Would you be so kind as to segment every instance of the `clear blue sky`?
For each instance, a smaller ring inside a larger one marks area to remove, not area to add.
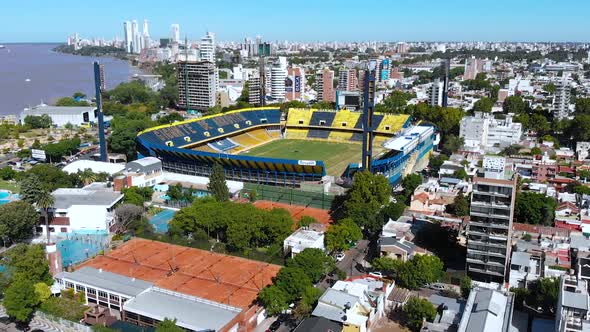
[[[297,40],[302,41],[335,40],[347,41],[362,40],[447,40],[570,41],[590,41],[589,0],[344,0],[304,0],[294,1],[260,0],[142,0],[2,0],[0,15],[0,43],[15,42],[39,42],[64,41],[69,34],[77,32],[86,37],[103,37],[109,39],[123,36],[123,21],[136,18],[140,22],[146,17],[150,23],[150,33],[153,38],[167,37],[171,23],[180,23],[182,37],[187,33],[190,39],[198,39],[207,29],[216,33],[219,40],[240,40],[247,36],[261,35],[267,40]]]

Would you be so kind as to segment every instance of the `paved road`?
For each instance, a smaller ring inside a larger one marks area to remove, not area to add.
[[[347,273],[347,277],[362,275],[366,273],[362,267],[363,266],[369,243],[369,240],[359,240],[356,246],[345,252],[345,258],[341,261],[337,263],[337,267]]]

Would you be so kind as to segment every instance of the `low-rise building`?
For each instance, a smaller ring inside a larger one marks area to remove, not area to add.
[[[514,306],[514,294],[510,293],[505,293],[491,289],[477,288],[472,289],[466,303],[462,317],[457,332],[506,332],[511,331],[511,325]]]
[[[526,288],[528,282],[538,279],[540,277],[541,269],[541,260],[533,259],[530,253],[518,251],[512,253],[509,279],[510,287],[521,288]]]
[[[54,204],[51,212],[50,225],[49,229],[51,233],[68,233],[76,231],[89,232],[108,232],[109,228],[114,224],[114,210],[116,205],[123,200],[123,196],[120,192],[114,191],[110,188],[106,188],[95,185],[80,189],[76,188],[61,188],[56,190],[51,194],[54,198]],[[39,226],[36,231],[46,236],[44,227]]]
[[[24,125],[26,116],[39,116],[46,115],[50,117],[54,126],[62,127],[69,123],[75,126],[79,126],[83,124],[86,124],[97,121],[96,107],[92,106],[50,106],[45,104],[34,107],[24,109],[20,116],[20,123]]]
[[[590,317],[589,313],[590,309],[588,288],[587,281],[579,279],[575,276],[571,275],[565,275],[560,278],[560,286],[556,313],[555,326],[555,331],[560,332],[572,332],[576,331],[585,332],[590,331]]]
[[[324,232],[318,231],[304,227],[300,228],[285,239],[283,244],[284,254],[293,257],[305,249],[310,248],[314,248],[318,249],[325,250],[324,241]]]

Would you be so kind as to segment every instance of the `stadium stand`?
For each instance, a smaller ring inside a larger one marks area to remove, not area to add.
[[[306,109],[302,109],[292,108],[294,109],[289,109],[289,111],[287,119],[287,126],[308,126],[310,122],[313,112],[313,110]]]
[[[274,139],[278,139],[281,138],[281,129],[275,130],[266,129],[267,134],[272,138]]]
[[[359,121],[361,113],[357,112],[352,112],[348,110],[339,110],[341,111],[336,112],[335,117],[333,121],[333,127],[336,128],[353,128],[354,125]]]
[[[331,130],[327,129],[309,129],[307,136],[307,138],[313,138],[324,139],[328,139],[330,134]]]
[[[204,145],[198,146],[193,148],[193,150],[208,152],[212,153],[216,153],[220,152],[210,147],[206,144]]]
[[[225,152],[234,149],[238,147],[238,145],[229,139],[225,138],[224,139],[218,140],[207,144],[209,147],[220,152]]]
[[[271,140],[272,140],[272,138],[265,129],[254,129],[256,130],[249,131],[247,134],[251,136],[253,138],[257,140],[258,140],[258,144],[263,143],[265,143]]]
[[[363,138],[363,136],[362,132],[354,132],[352,135],[351,140],[354,141],[362,142]]]
[[[306,139],[308,135],[308,130],[306,129],[299,129],[289,128],[291,129],[287,129],[286,134],[287,134],[287,138],[292,139]]]
[[[258,145],[262,143],[261,141],[253,137],[248,133],[244,133],[236,136],[234,136],[230,139],[236,143],[243,147],[248,148]]]
[[[376,132],[393,134],[397,132],[403,128],[410,117],[407,115],[385,115],[375,130]]]
[[[352,132],[344,131],[332,130],[329,135],[328,139],[330,140],[339,141],[351,141],[353,133]]]
[[[312,114],[309,124],[309,126],[313,126],[332,127],[334,120],[335,117],[337,113],[335,112],[318,111],[314,111]]]

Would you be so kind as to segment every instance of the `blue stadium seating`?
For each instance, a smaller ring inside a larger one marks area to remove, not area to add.
[[[334,112],[330,112],[314,111],[310,120],[309,126],[320,126],[331,127],[334,121],[334,120],[336,113]]]
[[[328,139],[330,135],[331,131],[330,129],[309,129],[307,137],[309,138],[313,138]]]
[[[358,132],[354,132],[356,133],[353,133],[351,140],[354,141],[362,141],[363,139],[363,133]]]
[[[279,125],[281,116],[280,109],[255,109],[236,113],[220,114],[216,116],[158,128],[144,132],[139,134],[139,139],[149,145],[164,145],[172,147],[178,147],[198,143],[198,142],[211,140],[217,137],[222,137],[232,133],[237,132],[246,128],[268,124],[269,125]]]
[[[228,139],[222,139],[207,144],[209,147],[218,151],[223,152],[228,151],[235,148],[239,146],[235,143],[231,141]]]

